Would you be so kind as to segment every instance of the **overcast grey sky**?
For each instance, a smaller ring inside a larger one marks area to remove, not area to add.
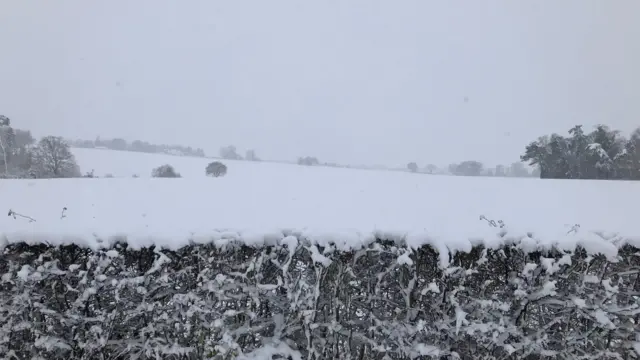
[[[46,1],[4,0],[0,2],[0,113],[9,116],[16,127],[31,129],[36,134],[94,139],[96,135],[198,146],[213,154],[221,145],[234,144],[241,150],[254,147],[262,158],[291,160],[303,155],[315,155],[323,161],[399,165],[412,161],[442,165],[473,158],[492,164],[516,161],[527,142],[552,131],[564,132],[573,125],[605,123],[628,132],[640,124],[640,0],[511,1],[343,0],[304,1],[122,0],[99,1],[71,0]]]

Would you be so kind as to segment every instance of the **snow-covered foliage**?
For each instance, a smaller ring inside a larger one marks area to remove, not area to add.
[[[417,172],[418,170],[418,166],[415,162],[411,162],[407,164],[407,169],[412,172]]]
[[[318,165],[320,164],[318,159],[316,157],[306,156],[307,157],[302,157],[298,158],[297,163],[300,165],[313,166]]]
[[[542,137],[526,146],[525,154],[520,159],[540,168],[542,178],[583,179],[613,179],[640,180],[640,150],[638,146],[640,142],[640,129],[635,130],[629,139],[624,138],[619,131],[614,131],[603,125],[599,125],[590,133],[585,133],[580,124],[569,130],[570,137],[564,137],[557,134]]]
[[[205,178],[206,159],[175,158],[176,164],[186,175],[183,180],[161,181],[129,178],[133,172],[162,163],[156,155],[136,154],[146,162],[108,160],[112,152],[91,150],[95,154],[104,153],[106,158],[87,162],[101,166],[98,173],[115,173],[115,179],[3,180],[0,194],[11,215],[0,217],[0,355],[10,358],[27,359],[428,359],[639,359],[640,341],[637,332],[639,317],[640,226],[629,220],[640,198],[636,183],[593,181],[574,182],[415,176],[401,172],[379,172],[228,161],[233,171],[215,181]],[[492,221],[480,214],[501,216]]]
[[[217,161],[208,164],[205,170],[205,172],[207,176],[218,177],[226,175],[227,171],[227,166],[221,162]]]
[[[260,161],[260,159],[257,155],[255,150],[251,149],[249,150],[247,150],[245,156],[245,160],[252,161]]]
[[[242,158],[238,153],[236,148],[233,144],[228,146],[222,147],[219,152],[221,158],[229,160],[242,160]]]
[[[152,170],[152,177],[161,178],[178,178],[182,176],[174,169],[174,167],[168,164],[167,164],[160,166]]]
[[[450,267],[441,267],[439,252],[427,245],[413,250],[381,239],[359,250],[341,251],[332,245],[322,247],[296,236],[287,236],[277,246],[249,247],[231,241],[225,246],[194,244],[172,251],[149,248],[134,250],[121,243],[111,248],[94,251],[73,245],[55,247],[19,243],[7,245],[0,258],[0,353],[16,358],[69,359],[382,359],[639,359],[640,285],[640,250],[629,246],[620,249],[615,261],[578,249],[574,251],[524,252],[519,246],[509,245],[496,249],[478,247],[452,255]]]

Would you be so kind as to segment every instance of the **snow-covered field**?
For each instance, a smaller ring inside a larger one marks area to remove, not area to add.
[[[102,177],[109,174],[115,177],[131,177],[135,175],[142,177],[151,177],[152,169],[165,164],[170,164],[184,177],[196,177],[200,178],[205,177],[205,168],[207,164],[213,161],[222,161],[229,166],[237,170],[242,169],[246,169],[248,164],[251,170],[256,171],[263,163],[250,163],[243,161],[236,161],[191,157],[123,151],[119,151],[99,149],[72,148],[72,151],[83,173],[89,172],[94,169],[94,175]],[[264,163],[268,167],[273,168],[282,166],[290,168],[291,164],[272,163]]]
[[[505,221],[508,238],[528,244],[559,244],[570,248],[580,243],[592,249],[613,255],[620,241],[640,238],[640,224],[637,220],[637,210],[640,203],[640,184],[631,182],[546,180],[504,178],[433,176],[409,173],[299,166],[286,164],[227,161],[228,175],[222,178],[209,178],[204,175],[205,166],[211,159],[87,149],[73,149],[83,172],[95,169],[96,175],[113,174],[116,178],[40,180],[1,180],[0,185],[0,202],[8,213],[10,209],[21,215],[0,217],[0,232],[4,242],[47,240],[52,243],[75,241],[94,246],[115,236],[125,236],[133,246],[153,243],[174,247],[193,241],[225,241],[236,237],[250,243],[278,240],[288,233],[301,234],[319,242],[334,241],[340,246],[358,246],[375,235],[395,239],[404,239],[412,246],[430,242],[442,250],[468,250],[475,241],[500,244],[499,229],[492,227],[479,217]],[[166,163],[173,165],[184,177],[180,179],[149,179],[152,168]],[[606,241],[594,231],[616,236]]]

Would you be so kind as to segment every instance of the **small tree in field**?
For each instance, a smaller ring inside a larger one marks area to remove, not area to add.
[[[207,176],[220,177],[226,175],[227,171],[227,169],[226,165],[218,161],[216,161],[207,165],[206,170],[206,174]]]
[[[300,165],[311,166],[319,165],[319,161],[316,157],[312,157],[309,156],[305,157],[300,157],[297,162],[299,166]]]
[[[418,168],[417,164],[414,162],[410,162],[407,166],[408,169],[412,172],[417,172]]]
[[[242,157],[238,154],[235,146],[233,145],[228,145],[230,146],[222,147],[220,150],[220,155],[223,159],[236,160],[242,160]]]
[[[256,154],[255,150],[248,150],[246,151],[245,160],[252,161],[260,161],[260,160]]]
[[[71,151],[66,141],[60,137],[48,136],[41,139],[33,151],[32,168],[39,178],[58,178],[81,177],[80,170]]]
[[[426,172],[429,174],[434,174],[438,169],[437,165],[429,164],[425,167]]]
[[[181,176],[171,165],[167,164],[166,164],[153,169],[152,173],[152,177],[161,178],[180,178]]]

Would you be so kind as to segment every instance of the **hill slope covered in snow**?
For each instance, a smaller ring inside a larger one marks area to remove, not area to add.
[[[184,177],[204,177],[207,164],[214,161],[222,161],[229,167],[241,172],[247,171],[251,172],[265,167],[272,171],[297,165],[284,163],[270,162],[257,162],[225,160],[200,157],[180,156],[165,154],[157,154],[127,151],[122,151],[103,149],[71,148],[75,158],[83,173],[94,171],[95,175],[101,177],[109,174],[115,177],[131,177],[135,175],[142,177],[151,177],[152,169],[165,164],[170,164]]]
[[[403,241],[415,246],[430,243],[444,251],[469,250],[475,242],[498,245],[506,241],[524,242],[532,246],[561,244],[572,248],[578,243],[602,252],[615,253],[615,244],[640,236],[640,227],[633,217],[640,199],[640,184],[631,182],[563,181],[528,179],[451,177],[394,172],[354,170],[259,162],[225,161],[230,171],[224,178],[207,178],[203,170],[210,159],[169,156],[100,150],[75,149],[82,170],[95,169],[97,174],[111,173],[117,178],[38,180],[4,180],[0,187],[0,198],[6,208],[22,216],[0,217],[0,228],[6,242],[28,241],[81,242],[97,247],[97,242],[126,238],[130,244],[142,246],[152,243],[170,247],[182,246],[190,241],[227,241],[235,238],[254,244],[281,239],[289,232],[319,241],[334,241],[342,247],[358,247],[376,237]],[[152,168],[165,163],[171,163],[185,177],[180,179],[130,178],[131,174],[149,175]],[[505,228],[491,226],[491,221],[504,221]]]
[[[0,218],[0,265],[4,327],[0,326],[0,352],[48,359],[106,358],[119,354],[142,358],[205,358],[270,359],[276,354],[292,359],[305,359],[321,353],[323,358],[382,358],[413,359],[423,357],[520,359],[534,357],[572,358],[576,353],[590,359],[637,359],[640,349],[637,339],[638,309],[637,295],[640,227],[633,219],[640,196],[639,183],[604,181],[562,181],[503,178],[471,178],[229,161],[226,177],[205,178],[204,169],[209,160],[111,151],[79,151],[81,167],[95,169],[97,174],[112,173],[116,178],[9,180],[0,181],[0,201],[10,214]],[[167,163],[175,166],[184,178],[149,178],[151,168]],[[55,245],[73,243],[80,246],[44,246],[40,243]],[[41,323],[53,324],[43,331]]]

